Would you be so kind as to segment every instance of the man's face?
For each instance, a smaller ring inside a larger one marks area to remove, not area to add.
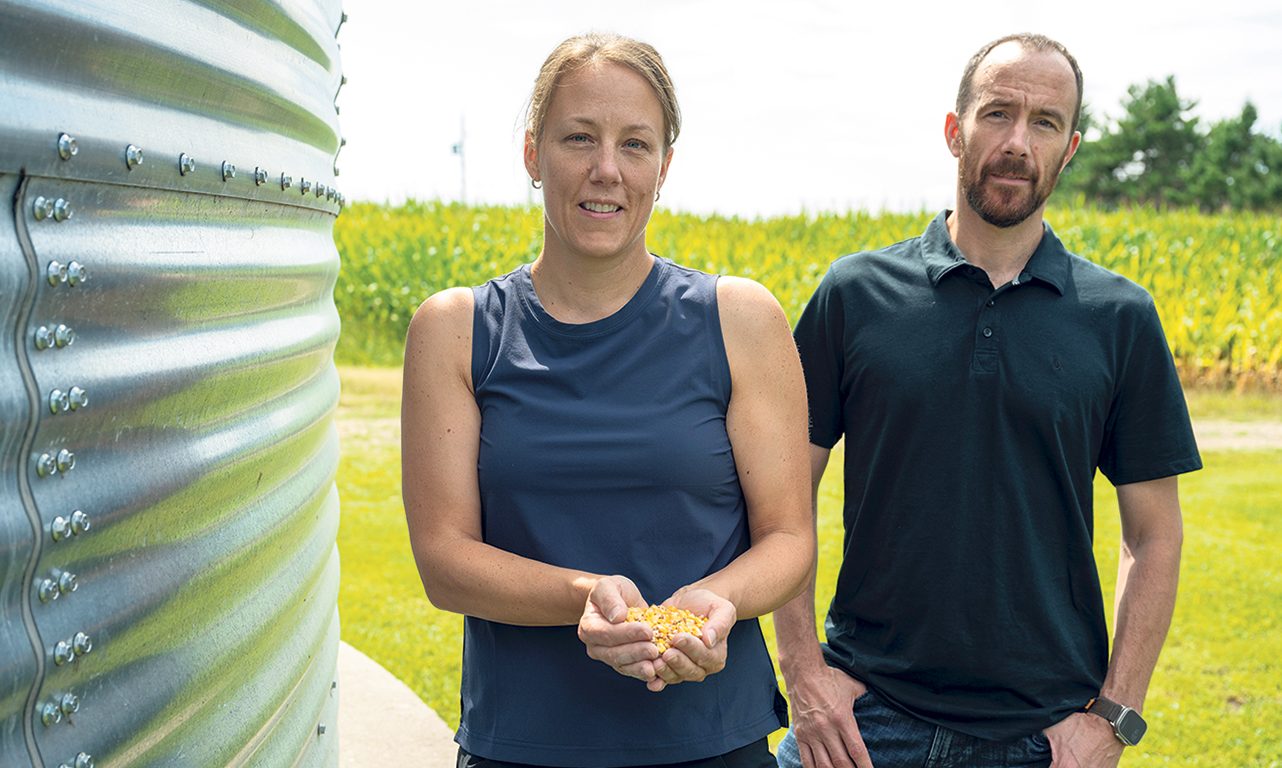
[[[950,146],[959,160],[960,189],[967,204],[988,223],[1001,228],[1014,227],[1042,209],[1081,137],[1072,130],[1071,122],[1077,99],[1075,78],[1068,62],[1055,51],[1027,51],[1017,42],[1001,44],[990,53],[974,74],[975,96],[965,115],[949,122]]]

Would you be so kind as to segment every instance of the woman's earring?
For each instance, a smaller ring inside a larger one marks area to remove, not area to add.
[[[542,188],[541,181],[537,179],[531,179],[530,183],[533,188],[537,190]]]

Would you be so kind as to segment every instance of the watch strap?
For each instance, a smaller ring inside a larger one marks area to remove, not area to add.
[[[1084,709],[1085,712],[1092,713],[1100,716],[1115,726],[1125,710],[1124,706],[1103,696],[1097,696],[1087,703]]]

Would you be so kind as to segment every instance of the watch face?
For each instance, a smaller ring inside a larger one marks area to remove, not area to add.
[[[1127,708],[1115,723],[1115,730],[1118,737],[1125,743],[1132,746],[1137,744],[1146,732],[1147,726],[1142,717],[1136,711]]]

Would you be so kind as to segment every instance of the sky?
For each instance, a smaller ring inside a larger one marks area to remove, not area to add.
[[[943,127],[967,59],[984,43],[1011,32],[1036,31],[1064,42],[1084,70],[1084,99],[1094,114],[1117,118],[1128,86],[1174,75],[1180,96],[1199,102],[1193,112],[1205,122],[1237,116],[1248,99],[1259,111],[1258,129],[1282,137],[1282,5],[1275,0],[1166,0],[1160,3],[977,0],[968,4],[911,2],[863,3],[838,0],[649,0],[637,3],[583,3],[566,0],[428,0],[349,0],[339,40],[347,83],[339,97],[341,131],[347,143],[340,155],[338,187],[349,199],[399,203],[407,198],[501,204],[540,203],[521,162],[524,112],[535,76],[546,55],[565,37],[588,31],[616,32],[648,42],[661,52],[676,86],[684,121],[660,204],[673,210],[753,217],[824,211],[930,211],[952,205],[957,167],[943,140]]]

